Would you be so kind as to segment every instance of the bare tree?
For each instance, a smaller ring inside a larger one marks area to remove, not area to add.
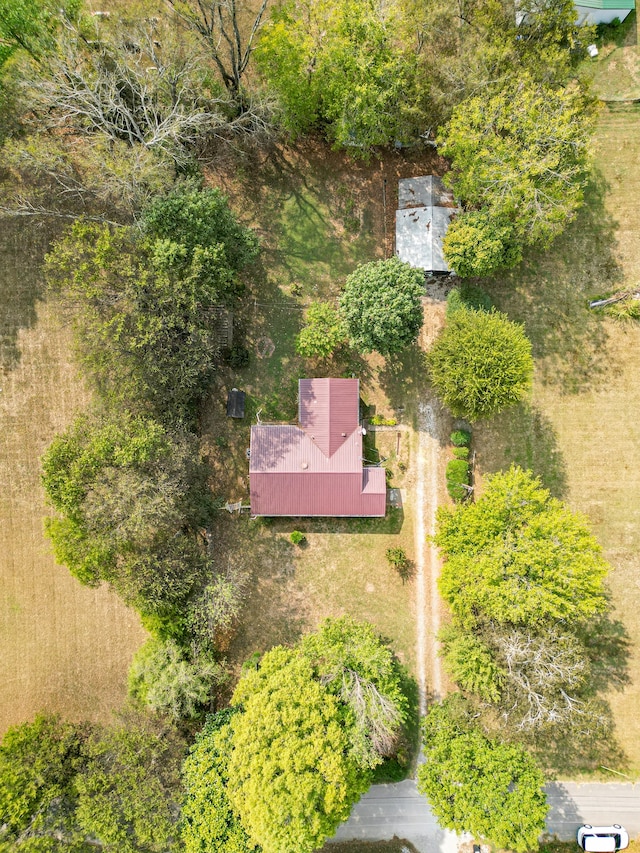
[[[576,638],[553,629],[540,636],[526,629],[515,628],[504,634],[497,634],[494,639],[498,654],[498,661],[505,671],[505,678],[501,701],[501,708],[504,719],[515,724],[518,730],[530,730],[550,724],[567,724],[576,715],[581,713],[583,701],[578,697],[588,675],[589,667],[583,646]]]
[[[101,132],[112,139],[168,153],[176,158],[220,120],[219,114],[211,109],[212,105],[203,101],[197,90],[197,56],[183,57],[177,49],[163,48],[154,25],[142,25],[133,38],[120,32],[113,41],[102,40],[97,29],[95,40],[89,41],[73,26],[67,27],[58,40],[58,50],[48,64],[48,74],[37,78],[33,83],[36,96],[52,118],[55,125],[66,128],[73,127],[86,133]]]
[[[242,78],[247,68],[253,48],[254,39],[261,25],[269,0],[260,0],[260,5],[250,25],[246,28],[247,34],[243,37],[239,20],[237,0],[165,0],[184,24],[203,39],[213,60],[217,67],[227,91],[242,113],[248,106],[241,86]]]

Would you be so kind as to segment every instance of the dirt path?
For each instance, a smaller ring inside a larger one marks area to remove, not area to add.
[[[426,540],[435,533],[436,514],[439,498],[441,445],[440,441],[441,425],[434,403],[427,398],[418,405],[415,498],[416,605],[417,662],[420,714],[426,713],[428,698],[440,698],[443,694],[442,673],[436,637],[440,627],[440,601],[437,585],[440,568],[440,562],[437,548]],[[421,347],[427,351],[444,322],[444,302],[443,293],[430,294],[423,302],[425,320],[421,337]]]
[[[442,674],[437,642],[435,638],[440,626],[440,604],[437,585],[440,564],[437,549],[426,540],[435,532],[435,519],[438,502],[439,446],[436,417],[432,405],[427,402],[419,405],[415,511],[416,569],[417,660],[420,707],[420,714],[426,713],[427,695],[436,698],[442,696]],[[427,666],[431,673],[431,682],[427,685]]]

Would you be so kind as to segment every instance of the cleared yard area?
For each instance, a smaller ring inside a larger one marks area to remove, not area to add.
[[[295,337],[303,322],[303,309],[314,299],[335,300],[348,274],[359,264],[390,255],[398,176],[426,174],[439,167],[428,152],[414,157],[396,153],[388,155],[382,164],[360,164],[311,142],[300,148],[277,148],[261,159],[218,164],[207,172],[210,183],[224,188],[239,216],[258,229],[263,241],[262,264],[251,274],[250,293],[235,321],[238,342],[248,346],[251,361],[245,369],[223,371],[202,419],[206,448],[213,471],[213,491],[228,500],[248,502],[248,463],[249,429],[259,413],[262,420],[296,420],[297,378],[308,376],[355,376],[361,380],[361,397],[369,413],[397,418],[401,429],[369,433],[364,457],[373,463],[383,458],[392,473],[391,484],[401,488],[405,505],[382,520],[281,519],[272,521],[248,520],[248,513],[230,518],[222,509],[218,533],[226,551],[239,550],[250,564],[253,579],[243,624],[228,653],[236,663],[276,642],[289,642],[327,616],[348,613],[373,622],[415,674],[415,577],[403,579],[388,565],[384,551],[391,547],[402,547],[410,560],[415,560],[413,486],[417,440],[415,431],[418,403],[425,399],[426,377],[421,351],[417,346],[395,361],[343,354],[323,363],[302,359],[295,354]],[[248,392],[244,422],[225,418],[226,393],[233,385]],[[298,528],[308,539],[303,547],[292,546],[288,535]]]
[[[65,568],[56,565],[43,533],[44,495],[40,483],[39,457],[56,432],[61,430],[89,400],[70,361],[70,334],[58,324],[50,307],[39,300],[39,267],[49,236],[42,226],[3,222],[0,237],[0,298],[4,309],[1,334],[0,449],[0,648],[3,664],[3,687],[0,697],[0,735],[9,726],[32,718],[41,709],[59,712],[71,719],[104,719],[123,702],[126,692],[126,674],[132,655],[145,637],[137,616],[106,589],[91,590],[80,585]]]
[[[525,269],[505,278],[492,293],[498,305],[524,324],[533,342],[537,368],[531,405],[501,416],[476,430],[477,474],[499,470],[514,462],[534,469],[554,493],[587,515],[614,569],[610,581],[615,618],[622,622],[630,643],[625,686],[608,696],[616,722],[619,741],[626,755],[629,775],[640,777],[640,523],[640,384],[637,377],[640,354],[640,327],[619,325],[588,308],[589,297],[609,291],[636,288],[640,279],[640,111],[637,107],[602,112],[597,139],[597,167],[601,175],[589,192],[589,205],[544,258],[531,258]]]

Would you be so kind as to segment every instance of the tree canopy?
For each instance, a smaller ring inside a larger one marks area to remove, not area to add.
[[[266,653],[255,667],[246,667],[232,697],[232,711],[209,718],[185,766],[187,796],[183,818],[183,835],[189,851],[205,851],[215,838],[219,849],[242,852],[258,844],[265,853],[302,853],[316,849],[348,814],[353,803],[371,782],[373,768],[398,751],[400,733],[409,713],[401,667],[388,647],[368,624],[347,617],[326,620],[318,631],[307,635],[292,649],[277,647]]]
[[[151,203],[143,213],[143,234],[137,228],[121,228],[114,232],[109,227],[79,221],[53,248],[46,260],[47,282],[72,312],[75,327],[76,347],[84,365],[100,391],[111,400],[138,408],[152,407],[158,417],[180,422],[193,419],[194,409],[211,380],[220,353],[219,312],[222,306],[231,304],[241,290],[237,272],[257,254],[257,240],[251,232],[238,224],[218,190],[201,190],[187,183]]]
[[[386,260],[377,261],[362,265],[347,277],[344,290],[340,299],[340,314],[345,324],[350,343],[359,352],[365,353],[376,351],[384,355],[399,353],[416,339],[423,321],[421,298],[424,294],[424,273],[394,257]]]
[[[416,54],[412,44],[405,45],[399,37],[398,16],[385,16],[371,0],[340,0],[336,3],[328,0],[289,0],[276,8],[262,30],[256,52],[258,67],[268,88],[278,96],[284,127],[295,135],[317,126],[322,127],[334,143],[357,154],[367,154],[373,146],[386,145],[397,139],[405,140],[417,136],[425,119],[425,98],[416,75]]]
[[[299,334],[296,341],[296,350],[300,355],[310,358],[328,358],[345,339],[345,331],[337,311],[327,302],[313,302],[308,307],[305,317],[305,325]]]
[[[531,757],[520,747],[488,738],[473,722],[458,694],[453,694],[440,704],[432,705],[423,726],[423,749],[425,762],[418,767],[418,790],[427,797],[440,825],[459,832],[468,831],[498,847],[523,853],[537,847],[539,836],[543,831],[548,808],[543,790],[544,776]]]
[[[0,0],[0,70],[6,60],[17,50],[23,50],[35,60],[40,60],[45,53],[53,48],[55,30],[61,16],[71,19],[78,14],[82,0],[67,0],[61,3],[50,0]]]
[[[346,705],[352,714],[353,724],[348,728],[352,754],[361,766],[373,768],[396,751],[401,728],[408,718],[408,702],[402,690],[402,676],[398,662],[390,648],[382,642],[369,623],[359,622],[349,617],[326,620],[316,632],[304,636],[299,647],[312,664],[317,678]]]
[[[113,584],[128,602],[150,611],[187,597],[205,567],[203,557],[194,537],[195,530],[206,523],[211,508],[203,467],[193,438],[183,434],[171,433],[152,419],[126,415],[118,420],[102,416],[95,419],[79,416],[66,432],[56,437],[42,458],[44,489],[58,515],[46,520],[46,530],[53,543],[56,556],[82,582],[93,585],[105,580]]]
[[[512,226],[484,211],[471,211],[457,215],[448,227],[443,243],[443,252],[450,268],[461,278],[488,276],[496,270],[516,266],[521,259],[521,251],[514,239]]]
[[[250,837],[267,853],[311,853],[347,818],[353,804],[369,785],[370,777],[349,754],[349,743],[339,702],[314,678],[311,663],[295,651],[277,648],[263,656],[259,670],[247,672],[240,681],[233,696],[232,704],[243,709],[231,719],[233,749],[229,762],[228,796]]]
[[[106,850],[127,853],[162,853],[179,848],[176,823],[179,811],[179,770],[184,751],[184,742],[174,729],[152,717],[131,714],[108,726],[92,726],[88,723],[72,724],[55,717],[39,715],[33,722],[13,727],[7,731],[0,746],[0,812],[3,822],[0,832],[0,850],[7,853],[55,853],[61,851],[84,853],[97,845]]]
[[[441,593],[450,606],[457,620],[467,625],[490,621],[499,624],[509,623],[534,626],[557,620],[566,622],[587,618],[604,611],[606,604],[603,582],[608,570],[599,545],[589,530],[586,519],[571,510],[548,492],[531,472],[513,466],[509,471],[497,473],[487,479],[486,489],[477,502],[451,508],[441,507],[438,511],[435,541],[446,558],[439,583]]]
[[[454,108],[450,121],[440,132],[440,152],[452,160],[452,169],[448,177],[457,197],[468,208],[481,210],[494,221],[509,224],[521,246],[536,243],[547,244],[562,231],[581,204],[588,168],[588,143],[595,121],[595,108],[591,98],[575,85],[564,88],[545,85],[524,74],[513,74],[510,82],[505,81],[488,92],[470,97]],[[485,226],[483,231],[474,233],[488,247],[481,250],[492,259],[512,260],[507,250],[513,241],[508,233],[506,241]],[[493,246],[497,236],[504,247],[502,253]],[[465,238],[471,237],[467,225]]]
[[[206,655],[195,655],[190,660],[182,648],[172,639],[151,638],[135,655],[129,671],[129,695],[156,712],[165,713],[176,722],[182,719],[192,719],[200,715],[212,698],[215,688],[225,681],[226,672],[223,666]]]
[[[3,842],[12,844],[11,850],[23,850],[21,840],[36,836],[51,839],[61,832],[68,837],[75,802],[74,779],[83,762],[83,745],[88,732],[87,727],[64,722],[54,716],[38,715],[33,722],[11,727],[5,734],[0,745],[0,812],[4,826],[0,828],[0,849],[4,849]]]
[[[508,320],[507,316],[496,311],[488,312],[464,308],[448,315],[446,323],[429,352],[427,358],[433,383],[439,396],[454,415],[474,421],[494,414],[523,400],[530,389],[533,372],[531,345],[524,332],[523,327]]]
[[[215,850],[224,853],[248,853],[258,848],[250,839],[230,804],[227,791],[229,757],[231,753],[231,728],[229,722],[234,712],[230,708],[209,717],[206,724],[197,737],[184,764],[182,778],[185,791],[181,815],[181,836],[187,853],[210,853]]]
[[[88,837],[98,838],[106,849],[126,853],[164,853],[177,842],[180,793],[180,768],[185,748],[184,742],[172,728],[152,719],[141,716],[130,717],[116,725],[95,731],[86,744],[86,765],[75,781],[78,794],[76,817]]]

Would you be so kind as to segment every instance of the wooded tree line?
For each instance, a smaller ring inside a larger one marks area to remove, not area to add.
[[[578,24],[572,0],[526,0],[518,4],[518,22],[511,0],[421,3],[399,0],[382,5],[366,0],[260,2],[252,12],[234,0],[166,0],[165,13],[154,18],[89,18],[79,2],[45,5],[38,16],[35,0],[4,0],[0,6],[3,69],[4,137],[9,137],[5,162],[26,180],[15,204],[24,212],[42,210],[42,180],[62,208],[72,201],[88,214],[112,204],[115,216],[135,217],[145,199],[193,161],[211,140],[263,139],[282,132],[297,136],[314,131],[355,155],[370,156],[376,147],[437,139],[439,151],[452,161],[447,178],[464,210],[451,225],[444,250],[451,267],[461,276],[480,276],[517,264],[528,246],[547,246],[579,209],[588,175],[587,147],[596,107],[578,66],[594,33]]]
[[[604,581],[609,568],[585,518],[551,496],[531,472],[515,467],[487,477],[482,495],[476,502],[438,508],[435,541],[444,559],[438,588],[451,610],[452,620],[439,634],[443,663],[460,690],[430,708],[424,723],[424,763],[418,770],[418,787],[428,798],[441,825],[460,831],[466,830],[501,847],[523,852],[535,848],[548,810],[542,792],[543,774],[589,769],[601,763],[604,755],[616,755],[611,712],[600,692],[620,686],[627,653],[626,636],[607,616],[608,602]]]
[[[438,587],[451,609],[453,622],[440,634],[444,664],[490,731],[497,721],[501,732],[513,741],[522,743],[553,765],[551,742],[564,742],[565,762],[588,766],[604,742],[613,743],[611,714],[607,704],[598,695],[603,689],[618,686],[627,653],[625,637],[607,617],[608,599],[604,582],[609,568],[585,518],[551,496],[531,472],[514,467],[490,477],[482,495],[476,502],[439,510],[435,540],[445,559]]]
[[[224,197],[190,180],[144,205],[136,225],[118,226],[77,221],[51,249],[45,264],[48,286],[72,321],[79,360],[97,393],[94,410],[77,418],[65,432],[55,438],[43,457],[43,485],[55,513],[44,525],[57,557],[83,584],[109,583],[128,605],[137,608],[153,639],[135,656],[130,679],[130,693],[140,702],[177,720],[200,715],[227,677],[221,656],[238,619],[247,579],[247,571],[232,558],[222,560],[209,530],[216,508],[194,428],[200,402],[208,388],[221,355],[216,333],[218,309],[231,305],[243,289],[239,271],[258,254],[257,238],[235,220]]]
[[[276,648],[246,667],[227,709],[209,717],[186,756],[186,737],[164,717],[130,711],[108,726],[66,723],[54,717],[39,716],[34,722],[10,729],[0,746],[0,851],[62,850],[83,851],[96,847],[125,853],[214,850],[229,853],[260,850],[270,853],[312,853],[345,817],[353,803],[370,784],[373,769],[403,748],[403,730],[412,712],[404,692],[406,676],[388,646],[377,637],[370,625],[345,618],[326,621],[317,632],[305,636],[293,649]]]

